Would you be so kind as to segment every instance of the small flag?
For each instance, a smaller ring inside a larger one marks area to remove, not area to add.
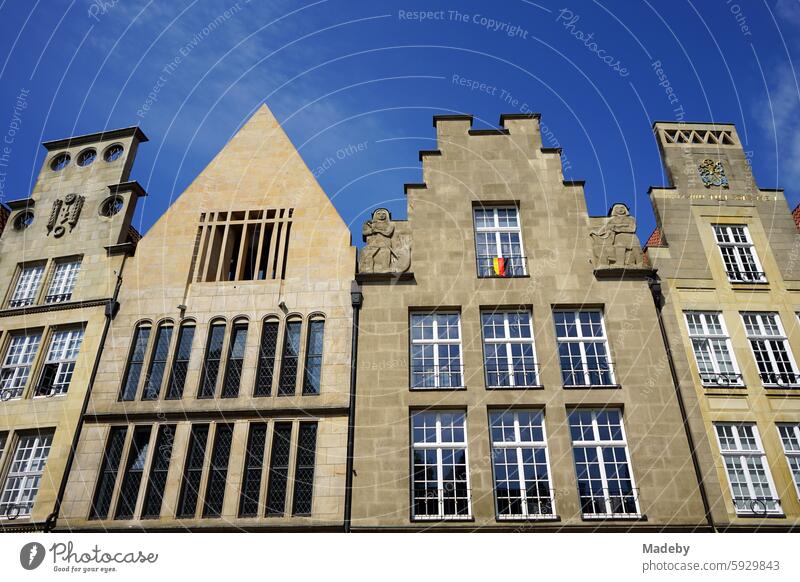
[[[505,267],[505,263],[506,259],[501,257],[493,258],[493,267],[495,275],[499,277],[506,277]]]

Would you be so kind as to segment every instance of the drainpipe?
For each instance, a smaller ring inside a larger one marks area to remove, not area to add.
[[[354,464],[355,409],[356,403],[356,392],[358,349],[359,317],[361,307],[363,303],[363,295],[357,282],[353,281],[351,285],[351,301],[353,312],[351,347],[350,399],[349,404],[346,473],[344,519],[344,533],[350,533],[351,529],[352,499]]]
[[[648,284],[655,304],[662,341],[665,348],[672,380],[682,420],[683,427],[690,451],[695,474],[698,484],[707,523],[712,531],[716,531],[700,465],[696,453],[694,441],[690,428],[685,405],[680,388],[679,381],[662,315],[662,310],[664,302],[664,297],[662,293],[660,280],[654,277],[648,277]]]
[[[119,309],[118,297],[122,282],[122,272],[128,255],[124,254],[117,277],[114,292],[112,297],[105,306],[105,320],[95,360],[92,369],[87,389],[84,398],[77,426],[68,455],[64,471],[54,505],[53,512],[45,519],[44,532],[52,532],[56,527],[69,476],[75,457],[84,422],[84,418],[87,411],[91,393],[97,374],[107,335],[112,321]]]

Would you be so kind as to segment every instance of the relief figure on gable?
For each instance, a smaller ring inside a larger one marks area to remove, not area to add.
[[[373,212],[371,220],[366,221],[362,228],[362,236],[366,244],[359,253],[359,273],[401,273],[407,271],[410,266],[411,243],[409,235],[400,234],[387,209],[379,208]]]
[[[596,268],[609,268],[642,267],[643,263],[640,243],[636,234],[636,222],[625,204],[618,203],[613,205],[608,219],[604,225],[590,234],[593,244],[593,263]]]

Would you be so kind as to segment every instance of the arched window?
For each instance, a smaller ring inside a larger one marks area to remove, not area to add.
[[[158,326],[155,338],[155,343],[148,370],[145,379],[142,400],[153,400],[158,399],[165,372],[173,330],[173,326],[172,322],[167,322]]]
[[[308,334],[305,357],[305,365],[303,385],[303,395],[315,395],[320,393],[324,336],[324,319],[320,317],[315,317],[310,320],[308,328]]]
[[[278,389],[278,396],[283,396],[294,395],[296,387],[296,382],[299,363],[300,342],[301,334],[300,336],[302,322],[300,318],[287,320],[284,335],[284,340],[281,361],[281,368]]]
[[[269,318],[264,321],[263,325],[259,351],[259,355],[258,366],[254,391],[254,396],[270,396],[273,382],[274,374],[275,361],[277,349],[279,328],[279,322],[277,318]]]
[[[225,377],[222,393],[222,398],[233,398],[238,397],[241,377],[245,353],[248,324],[248,320],[236,320],[233,325],[228,351],[226,366]]]
[[[125,401],[134,400],[136,395],[151,331],[151,327],[150,323],[141,323],[136,328],[134,334],[125,374],[121,389],[120,400]]]
[[[166,399],[181,399],[182,397],[189,365],[192,345],[195,332],[195,324],[192,320],[182,324],[179,331],[166,397]]]
[[[198,395],[198,398],[213,398],[215,394],[215,389],[219,371],[226,325],[224,321],[219,320],[211,323],[209,330],[203,367]]]

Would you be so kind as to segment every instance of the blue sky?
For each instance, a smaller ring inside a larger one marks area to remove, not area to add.
[[[145,232],[263,101],[270,106],[347,223],[357,227],[374,206],[387,205],[397,217],[405,217],[404,183],[422,179],[417,150],[435,148],[432,114],[471,113],[477,127],[496,125],[501,113],[538,111],[549,131],[546,146],[562,145],[567,179],[585,179],[590,213],[603,215],[613,201],[627,202],[639,220],[639,237],[646,238],[655,223],[646,193],[649,186],[666,183],[650,124],[655,120],[735,122],[761,187],[784,187],[791,205],[797,204],[800,175],[800,104],[794,59],[800,55],[800,4],[798,0],[616,1],[385,1],[381,0],[255,1],[40,0],[27,2],[0,1],[0,131],[11,143],[0,192],[3,201],[28,197],[44,153],[41,141],[139,124],[151,140],[141,148],[132,175],[150,193],[135,222]],[[434,11],[422,20],[415,11]]]

